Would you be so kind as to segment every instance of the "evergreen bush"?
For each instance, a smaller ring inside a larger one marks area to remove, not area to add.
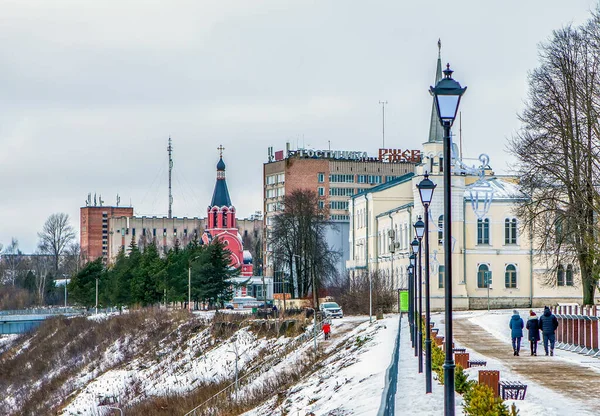
[[[464,394],[464,405],[463,410],[465,415],[470,416],[512,416],[508,408],[501,398],[496,396],[494,391],[489,386],[482,384],[476,384]]]
[[[460,394],[464,394],[470,390],[476,383],[474,380],[468,380],[468,376],[461,365],[457,365],[455,371],[455,391]]]

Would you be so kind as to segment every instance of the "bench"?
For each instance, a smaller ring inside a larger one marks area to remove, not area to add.
[[[466,348],[454,348],[453,351],[455,353],[464,353],[466,352]]]
[[[503,400],[524,400],[526,395],[527,385],[517,381],[501,381],[499,384],[500,390],[500,394]]]
[[[438,334],[439,330],[438,328],[431,328],[431,332],[436,335]]]
[[[487,361],[479,360],[469,360],[468,363],[470,367],[485,366],[487,365]]]

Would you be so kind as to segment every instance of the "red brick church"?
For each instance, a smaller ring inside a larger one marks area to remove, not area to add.
[[[222,151],[225,149],[220,145],[220,158],[216,166],[217,172],[216,182],[211,202],[207,209],[207,223],[206,228],[202,236],[202,243],[208,244],[217,239],[225,244],[227,248],[231,253],[231,266],[235,268],[241,268],[241,277],[249,277],[253,276],[252,256],[248,250],[244,250],[243,245],[242,238],[238,230],[236,222],[236,210],[231,201],[227,186],[225,174],[226,166],[222,157]]]

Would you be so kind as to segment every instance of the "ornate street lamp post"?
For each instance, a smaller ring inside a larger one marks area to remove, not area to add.
[[[452,314],[452,273],[451,228],[452,224],[451,217],[451,157],[451,140],[450,130],[457,113],[461,98],[467,88],[463,88],[452,77],[453,72],[448,64],[444,74],[444,78],[437,83],[435,87],[431,87],[430,91],[435,99],[436,109],[440,122],[444,129],[443,149],[444,191],[444,255],[445,277],[444,287],[445,291],[445,350],[444,377],[444,415],[449,416],[455,416],[455,385],[454,381],[455,373],[455,366],[452,347],[453,339]]]
[[[413,277],[414,267],[411,259],[411,262],[407,268],[408,276],[409,303],[409,308],[408,317],[409,321],[411,342],[412,347],[413,349],[415,345],[414,330],[414,325],[413,318],[414,320],[413,307],[414,302],[413,293],[414,288]]]
[[[412,345],[415,350],[415,358],[418,354],[417,328],[417,293],[416,262],[416,256],[413,252],[409,257],[410,262],[410,266],[412,270],[412,327],[413,345]]]
[[[434,190],[436,186],[429,178],[426,172],[424,178],[417,186],[424,209],[424,214],[425,220],[424,224],[425,246],[425,316],[426,335],[425,346],[425,359],[426,367],[425,371],[426,377],[426,393],[432,393],[432,379],[431,346],[430,313],[430,278],[429,255],[429,206],[431,202]]]
[[[423,373],[423,360],[422,325],[422,277],[420,249],[420,242],[415,238],[411,243],[413,253],[416,257],[415,262],[416,299],[417,303],[416,313],[418,318],[415,322],[417,329],[415,333],[417,337],[416,345],[417,343],[418,365],[418,372]]]

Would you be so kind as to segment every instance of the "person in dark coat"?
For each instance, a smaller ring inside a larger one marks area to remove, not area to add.
[[[558,326],[558,321],[556,317],[551,312],[548,306],[545,306],[543,315],[539,319],[539,327],[542,332],[543,336],[543,342],[546,355],[547,356],[549,355],[548,344],[548,340],[550,343],[550,355],[553,356],[554,354],[555,338],[555,332]]]
[[[514,310],[510,321],[509,322],[509,327],[511,331],[512,344],[515,356],[519,356],[520,347],[521,343],[521,339],[523,336],[523,331],[524,323],[517,310]]]
[[[530,316],[526,324],[526,328],[528,329],[528,338],[530,342],[531,356],[537,356],[537,345],[540,338],[540,332],[539,334],[540,328],[538,318],[535,312],[532,309],[530,312]]]

